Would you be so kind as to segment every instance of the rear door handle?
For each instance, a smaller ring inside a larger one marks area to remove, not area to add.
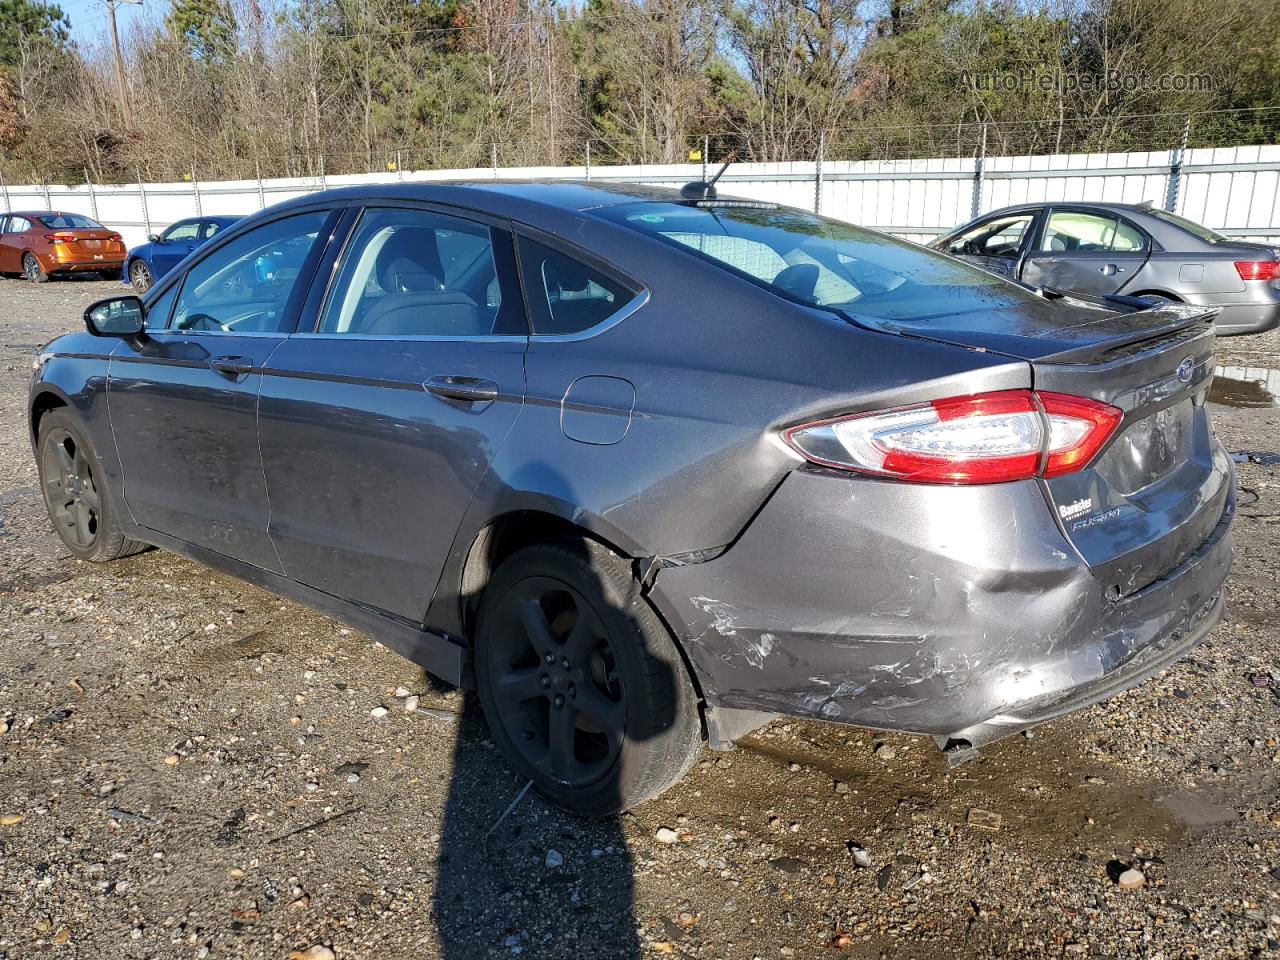
[[[240,356],[219,356],[210,360],[209,364],[212,369],[229,377],[236,378],[244,376],[252,372],[253,366],[251,358]]]
[[[1125,272],[1125,268],[1112,264],[1107,264],[1099,268],[1099,272],[1105,275],[1110,276],[1119,273]]]
[[[492,402],[498,398],[498,385],[490,380],[464,376],[438,376],[428,379],[423,385],[426,390],[434,395],[447,399],[468,402]]]

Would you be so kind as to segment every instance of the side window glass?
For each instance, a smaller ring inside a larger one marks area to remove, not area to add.
[[[406,337],[416,336],[479,337],[526,331],[520,303],[513,298],[504,298],[498,264],[505,261],[495,255],[495,243],[511,244],[508,236],[479,223],[428,211],[398,208],[369,208],[364,212],[345,251],[323,312],[319,332],[371,336]]]
[[[30,221],[21,217],[10,217],[6,232],[11,233],[20,233],[29,230],[32,226]]]
[[[1134,252],[1143,250],[1146,246],[1146,236],[1136,228],[1123,221],[1118,221],[1113,241],[1111,245],[1111,250],[1117,252]]]
[[[171,227],[163,234],[161,239],[166,242],[186,240],[191,240],[196,238],[199,226],[199,222],[189,222],[175,225]]]
[[[955,239],[948,245],[947,252],[954,255],[984,256],[1016,259],[1024,236],[1034,217],[1032,213],[1020,215],[989,220],[971,229]]]
[[[1062,253],[1090,253],[1129,249],[1134,249],[1121,245],[1116,247],[1118,230],[1122,226],[1116,218],[1074,211],[1055,211],[1049,218],[1040,247],[1042,251]]]
[[[210,221],[205,223],[203,228],[202,239],[207,240],[213,237],[222,228],[222,224],[215,221]]]
[[[621,283],[566,255],[521,236],[519,243],[521,265],[535,335],[563,335],[579,333],[601,324],[631,301],[637,293]]]
[[[283,332],[284,315],[290,295],[328,215],[328,211],[316,211],[276,220],[243,234],[194,265],[187,273],[171,321],[171,328],[241,333]]]
[[[162,295],[146,300],[145,325],[147,329],[165,329],[168,325],[169,317],[181,283],[177,282],[168,287]]]

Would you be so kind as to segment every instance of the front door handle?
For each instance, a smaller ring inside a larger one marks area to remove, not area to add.
[[[209,364],[212,369],[233,379],[245,376],[253,371],[253,363],[250,357],[238,356],[219,356],[210,360]]]
[[[438,376],[428,379],[423,385],[428,392],[445,399],[467,402],[492,402],[498,398],[498,385],[490,380],[464,376]]]

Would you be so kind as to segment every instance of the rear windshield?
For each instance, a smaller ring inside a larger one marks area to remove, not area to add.
[[[956,259],[880,233],[795,210],[724,206],[690,206],[665,202],[623,204],[594,211],[597,215],[690,252],[789,298],[818,306],[881,319],[909,322],[975,311],[1008,308],[1037,299],[1033,292]]]
[[[85,216],[71,213],[60,213],[41,216],[39,219],[44,226],[55,229],[103,229],[99,223]]]
[[[1209,228],[1190,220],[1172,213],[1154,208],[1150,208],[1145,211],[1149,215],[1180,228],[1207,242],[1214,243],[1225,242],[1227,238]]]

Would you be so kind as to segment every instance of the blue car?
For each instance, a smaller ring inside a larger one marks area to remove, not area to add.
[[[177,221],[159,235],[150,235],[148,242],[128,251],[124,280],[139,293],[144,292],[192,252],[222,230],[241,219],[241,216],[204,216]]]

